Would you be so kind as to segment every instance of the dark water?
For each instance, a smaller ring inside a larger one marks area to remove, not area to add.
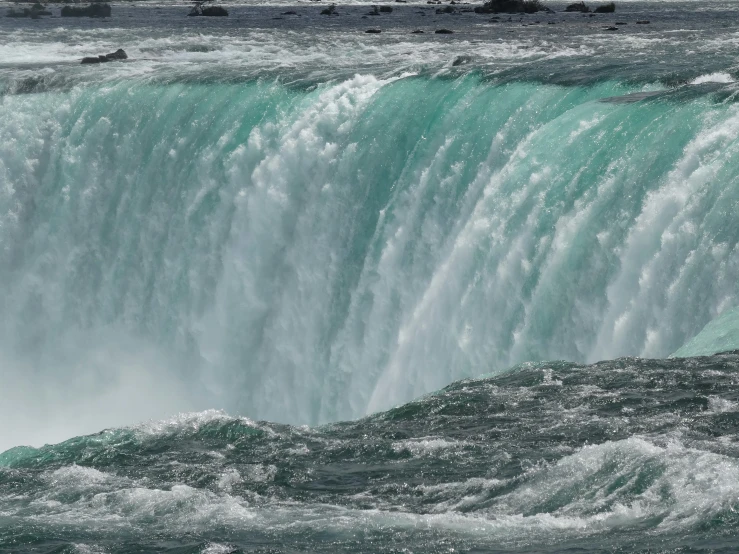
[[[111,18],[60,18],[58,6],[51,5],[52,16],[35,20],[0,17],[0,81],[10,81],[9,90],[26,92],[110,79],[111,75],[170,81],[174,79],[232,80],[267,78],[290,82],[318,83],[363,72],[383,76],[412,72],[454,75],[476,69],[495,81],[529,80],[566,85],[583,85],[606,80],[675,86],[714,72],[732,73],[736,64],[739,5],[735,1],[619,2],[616,13],[600,14],[564,13],[567,2],[545,2],[555,13],[481,15],[473,12],[475,4],[459,3],[451,14],[437,14],[438,5],[390,3],[394,11],[371,17],[371,2],[340,3],[333,16],[320,15],[328,2],[275,2],[271,5],[242,5],[223,2],[230,12],[229,17],[187,17],[190,4],[114,3]],[[124,48],[129,54],[129,63],[77,68],[81,57],[106,52],[112,48]],[[436,35],[438,29],[450,29],[454,34]],[[382,34],[365,35],[367,29],[381,30]],[[18,68],[28,71],[19,82]]]
[[[4,552],[179,552],[734,552],[739,531],[739,446],[735,438],[739,424],[739,352],[676,360],[621,359],[585,366],[559,362],[523,365],[496,377],[458,382],[432,395],[365,419],[309,429],[233,418],[219,412],[205,412],[141,426],[109,430],[42,448],[14,448],[0,455],[0,549]]]

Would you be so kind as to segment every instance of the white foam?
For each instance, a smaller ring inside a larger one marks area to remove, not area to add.
[[[721,72],[715,72],[715,73],[700,75],[702,76],[697,77],[690,81],[690,85],[697,85],[707,83],[722,83],[726,84],[735,82],[735,80],[729,73]]]
[[[454,455],[462,455],[464,448],[470,444],[464,441],[457,441],[440,438],[430,437],[424,438],[400,441],[394,442],[392,447],[395,452],[401,452],[406,450],[417,456],[430,455],[435,455],[440,451],[451,451],[450,453]]]
[[[382,529],[444,530],[501,545],[521,541],[554,541],[596,534],[615,529],[640,529],[645,522],[656,521],[655,534],[684,530],[734,508],[739,497],[739,462],[731,457],[687,447],[676,441],[633,438],[584,447],[551,464],[538,464],[511,481],[479,477],[459,482],[417,486],[416,492],[425,496],[431,514],[409,513],[368,493],[355,497],[364,504],[375,503],[378,509],[359,509],[315,503],[281,502],[262,498],[246,499],[226,492],[241,479],[234,470],[222,474],[219,493],[174,484],[169,491],[136,486],[87,468],[64,468],[49,474],[49,497],[69,490],[70,479],[77,487],[88,483],[87,493],[82,489],[75,499],[54,503],[34,502],[23,514],[40,525],[93,528],[164,529],[169,533],[190,530],[205,532],[210,529],[263,530],[285,533]],[[225,552],[229,545],[212,544],[206,552]],[[494,492],[502,487],[511,491],[495,497]],[[111,490],[100,491],[100,485]]]
[[[204,548],[201,552],[201,554],[229,554],[237,550],[237,548],[224,544],[215,543],[211,543]]]
[[[72,544],[78,554],[107,554],[108,551],[104,548],[100,546],[95,545],[83,544],[78,543],[76,544]]]
[[[709,403],[709,411],[714,413],[718,413],[739,412],[739,402],[733,401],[726,399],[713,396],[708,397]]]

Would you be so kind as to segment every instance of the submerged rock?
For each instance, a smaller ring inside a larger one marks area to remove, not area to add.
[[[582,1],[574,3],[570,4],[565,8],[565,12],[577,12],[588,13],[592,10]]]
[[[211,6],[203,7],[202,2],[198,2],[191,10],[188,14],[188,16],[228,16],[229,12],[224,8],[220,6]]]
[[[93,17],[98,18],[110,17],[112,12],[110,5],[106,3],[94,3],[88,6],[66,6],[62,7],[60,14],[63,17]]]
[[[370,34],[380,34],[382,31],[379,29],[369,29],[365,31],[365,33]]]
[[[466,65],[472,61],[472,57],[467,55],[463,55],[461,56],[457,56],[453,62],[452,65],[454,67],[462,65]]]
[[[100,55],[96,57],[84,57],[81,62],[83,64],[90,64],[105,63],[110,61],[123,60],[127,59],[128,57],[126,53],[123,49],[119,49],[114,52],[109,54],[104,55]]]
[[[7,17],[16,18],[29,18],[36,19],[42,16],[49,16],[53,14],[50,11],[46,10],[44,6],[40,4],[35,4],[30,8],[24,8],[22,11],[11,8],[6,15]]]
[[[229,15],[228,11],[224,8],[219,6],[213,6],[207,7],[202,9],[201,15],[206,16],[227,16]]]
[[[453,32],[452,30],[444,29],[437,29],[435,32],[435,34],[453,34]]]
[[[541,11],[552,11],[542,4],[540,0],[489,0],[481,6],[474,8],[475,13],[487,14],[494,13],[535,13]]]

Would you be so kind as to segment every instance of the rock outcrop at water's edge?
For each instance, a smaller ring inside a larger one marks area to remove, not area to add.
[[[541,11],[553,11],[548,8],[539,0],[488,0],[481,6],[474,8],[475,13],[487,14],[494,13],[535,13]]]
[[[583,1],[574,3],[568,5],[565,9],[566,12],[576,12],[589,13],[591,10]]]
[[[84,57],[81,62],[83,64],[91,64],[104,63],[112,61],[124,60],[128,58],[126,53],[123,49],[119,49],[114,52],[109,54],[104,55],[100,55],[96,57]]]
[[[62,7],[60,14],[63,17],[90,17],[99,18],[110,17],[112,12],[110,4],[105,3],[94,3],[87,6],[69,6],[69,5]]]
[[[29,18],[36,19],[42,16],[49,16],[53,14],[42,5],[43,4],[37,3],[30,8],[25,8],[22,10],[17,10],[12,8],[7,12],[6,16],[13,18]]]
[[[224,17],[229,15],[228,11],[224,8],[220,6],[203,6],[206,0],[195,2],[195,5],[188,14],[188,16],[219,16]]]

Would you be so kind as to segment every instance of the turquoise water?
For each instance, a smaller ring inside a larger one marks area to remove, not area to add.
[[[460,378],[500,370],[522,361],[548,359],[592,361],[630,354],[659,358],[676,350],[737,298],[737,133],[739,116],[733,103],[718,102],[708,95],[686,101],[665,96],[630,104],[600,100],[633,92],[635,88],[608,82],[585,87],[516,83],[491,85],[474,74],[452,79],[358,77],[305,90],[271,83],[212,84],[150,84],[125,81],[100,87],[5,97],[2,106],[3,243],[2,355],[28,386],[47,388],[52,402],[70,386],[69,375],[78,375],[89,389],[124,387],[134,368],[148,388],[166,388],[173,397],[168,410],[216,405],[269,420],[313,423],[352,418],[405,401]]]
[[[705,356],[737,349],[739,336],[739,310],[734,309],[725,311],[720,316],[708,323],[704,329],[674,353],[671,357]]]
[[[364,4],[339,6],[340,17],[325,18],[314,4],[247,6],[231,5],[229,18],[187,18],[187,6],[117,5],[107,20],[0,19],[0,419],[0,548],[1,552],[121,552],[444,551],[731,552],[736,531],[736,354],[739,304],[739,109],[735,103],[739,26],[734,3],[619,3],[617,15],[539,14],[495,21],[469,12],[437,16],[434,5],[398,5],[391,14],[368,18]],[[114,51],[125,47],[129,60],[94,66],[78,64],[81,57]]]

